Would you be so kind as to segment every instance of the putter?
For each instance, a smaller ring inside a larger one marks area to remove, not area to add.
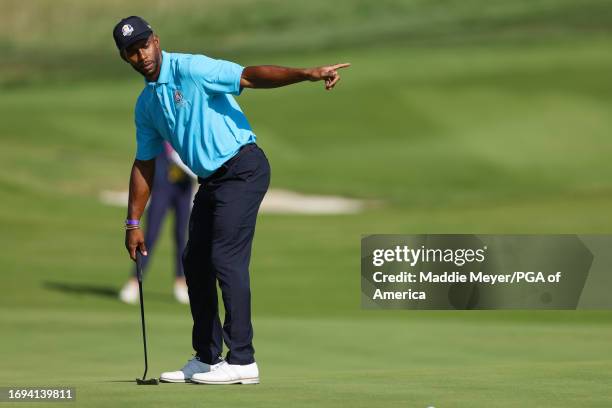
[[[142,256],[139,250],[137,250],[136,255],[137,277],[139,288],[140,307],[142,328],[144,351],[144,358],[145,366],[144,373],[141,379],[137,378],[135,382],[139,385],[158,385],[158,381],[156,378],[146,379],[146,376],[148,369],[147,348],[146,337],[145,319],[144,312],[143,291],[142,282]]]

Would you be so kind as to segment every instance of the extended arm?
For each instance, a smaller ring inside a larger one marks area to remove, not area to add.
[[[253,88],[273,88],[280,87],[303,81],[314,81],[325,80],[325,90],[331,90],[340,79],[338,72],[339,69],[351,66],[348,63],[311,68],[293,68],[270,65],[252,66],[247,67],[243,70],[240,82],[240,87]]]
[[[129,195],[127,219],[134,220],[140,220],[149,198],[153,183],[155,168],[155,159],[143,161],[135,159],[131,172],[129,190]],[[147,250],[144,241],[144,236],[141,229],[126,230],[125,245],[132,260],[136,261],[136,250],[139,250],[143,255],[147,255]]]

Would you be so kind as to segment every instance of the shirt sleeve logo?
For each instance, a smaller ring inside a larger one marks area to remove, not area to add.
[[[132,26],[128,24],[124,24],[122,28],[122,34],[124,37],[131,36],[134,30]]]

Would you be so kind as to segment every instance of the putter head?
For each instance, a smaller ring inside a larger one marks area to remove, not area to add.
[[[159,384],[158,380],[154,378],[148,379],[141,379],[137,378],[136,381],[137,385],[157,385]]]

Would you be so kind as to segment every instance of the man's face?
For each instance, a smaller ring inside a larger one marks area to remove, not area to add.
[[[155,34],[151,34],[147,39],[143,39],[136,42],[127,47],[121,54],[124,60],[130,63],[131,66],[149,80],[157,80],[161,66],[161,50],[159,46],[159,39]]]

